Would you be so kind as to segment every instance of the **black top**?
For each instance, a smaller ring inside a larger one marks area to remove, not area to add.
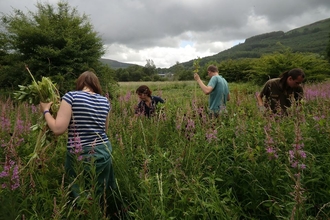
[[[135,114],[143,114],[148,117],[152,116],[155,112],[156,108],[156,106],[160,101],[160,103],[164,103],[164,100],[161,98],[157,96],[151,96],[151,103],[150,107],[146,105],[145,101],[140,101],[137,106],[135,110]]]
[[[286,108],[290,107],[292,103],[292,101],[298,101],[302,99],[303,95],[303,87],[299,86],[295,88],[285,87],[286,86],[280,83],[280,78],[274,78],[276,79],[271,79],[267,81],[260,95],[266,97],[266,104],[265,102],[266,107],[270,107],[275,114],[280,106],[283,112],[286,112]]]

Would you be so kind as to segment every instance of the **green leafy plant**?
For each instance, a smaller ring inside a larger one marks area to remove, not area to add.
[[[193,61],[194,73],[198,73],[200,68],[200,63],[199,65],[201,58],[199,57]]]
[[[54,117],[56,117],[60,102],[60,96],[55,84],[47,77],[42,77],[42,81],[36,81],[34,77],[26,65],[26,69],[29,73],[33,80],[31,84],[26,86],[19,85],[20,90],[14,93],[14,97],[17,101],[22,102],[26,102],[30,104],[37,105],[41,102],[53,102],[50,110]],[[33,153],[30,156],[29,162],[27,163],[25,167],[29,165],[34,159],[39,158],[39,154],[45,151],[42,149],[45,147],[48,139],[48,145],[52,143],[51,139],[55,138],[53,134],[50,131],[43,117],[41,117],[36,125],[31,126],[32,131],[39,131],[37,139]]]
[[[15,92],[14,93],[14,98],[19,101],[22,102],[27,102],[30,104],[37,105],[41,102],[53,102],[52,108],[51,109],[53,113],[57,113],[60,96],[55,84],[47,77],[42,77],[42,81],[36,81],[34,77],[27,66],[26,65],[26,69],[29,73],[33,80],[31,84],[26,86],[22,85],[19,85],[20,90]]]

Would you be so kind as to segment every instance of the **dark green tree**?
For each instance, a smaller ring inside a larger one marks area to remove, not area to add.
[[[127,69],[120,68],[115,71],[116,73],[116,79],[118,79],[118,81],[125,82],[130,81],[129,71],[128,73]]]
[[[250,77],[253,81],[259,84],[263,84],[265,82],[269,79],[278,77],[283,72],[289,70],[293,68],[302,68],[306,74],[306,81],[321,81],[330,76],[330,68],[328,62],[318,54],[310,53],[294,53],[289,49],[282,52],[276,52],[272,54],[267,54],[262,56],[258,61],[254,63],[252,72],[255,73]]]
[[[128,81],[141,81],[144,76],[146,75],[143,70],[144,70],[144,67],[138,66],[139,65],[134,65],[126,68],[127,72],[129,72],[129,77]]]
[[[152,59],[147,59],[146,62],[147,62],[145,66],[146,68],[151,70],[151,74],[153,74],[156,69],[156,67]]]
[[[189,80],[193,80],[194,78],[193,72],[190,70],[185,70],[181,72],[180,71],[179,78],[178,80],[183,81]]]
[[[144,68],[143,67],[143,71],[146,76],[143,78],[149,78],[151,81],[156,74],[157,74],[156,71],[156,67],[153,61],[154,60],[148,59],[145,61],[147,62]]]
[[[220,62],[221,63],[217,65],[219,70],[219,74],[223,76],[228,82],[247,82],[251,73],[254,62],[255,59],[249,58],[244,58],[246,59],[241,59],[233,60],[231,59]]]
[[[109,71],[99,60],[104,53],[104,49],[102,40],[94,30],[86,14],[80,15],[76,9],[69,6],[67,2],[59,1],[56,7],[47,3],[43,4],[39,3],[36,4],[36,12],[30,11],[26,14],[19,10],[14,10],[13,14],[1,16],[2,26],[0,37],[1,44],[0,53],[0,72],[1,78],[0,82],[2,87],[14,87],[20,84],[25,84],[30,82],[31,78],[24,67],[27,65],[36,79],[38,80],[43,76],[47,76],[57,83],[62,91],[70,89],[74,86],[74,80],[83,72],[91,68],[96,71]],[[98,74],[102,76],[108,76],[104,72]]]
[[[184,71],[185,73],[185,68],[182,64],[177,61],[175,65],[172,69],[173,71],[175,81],[176,80],[178,80],[182,78],[181,76],[185,74]],[[194,73],[190,74],[193,75],[193,74]]]

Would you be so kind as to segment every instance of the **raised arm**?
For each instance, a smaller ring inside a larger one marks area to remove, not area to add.
[[[202,81],[197,73],[194,73],[194,79],[195,79],[202,90],[204,94],[208,95],[209,94],[213,91],[213,87],[209,86],[206,86]]]

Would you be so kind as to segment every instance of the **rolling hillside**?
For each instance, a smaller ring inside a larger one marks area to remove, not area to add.
[[[245,40],[245,42],[226,50],[212,56],[201,58],[200,64],[202,65],[210,61],[220,61],[228,59],[249,58],[257,58],[266,53],[272,53],[280,50],[286,47],[290,47],[293,52],[308,52],[317,53],[321,55],[326,55],[326,48],[329,43],[330,31],[330,18],[323,20],[291,30],[287,32],[279,31],[253,36]],[[187,68],[191,68],[193,65],[193,60],[181,64]],[[168,69],[174,68],[172,66]]]
[[[257,58],[266,53],[272,53],[280,50],[286,47],[290,47],[293,52],[308,52],[317,53],[321,55],[326,55],[326,48],[329,42],[330,32],[330,18],[327,19],[318,21],[314,23],[307,25],[288,31],[289,32],[277,31],[257,35],[246,39],[245,42],[211,56],[201,58],[200,64],[202,65],[210,61],[215,61],[219,62],[228,59],[251,58]],[[101,59],[101,62],[108,64],[112,69],[125,68],[135,64],[123,63],[107,59]],[[187,62],[181,63],[185,68],[192,68],[193,64],[193,60]],[[173,67],[158,69],[162,72],[172,71]]]
[[[106,64],[113,69],[126,68],[130,66],[137,65],[135,64],[125,63],[116,61],[114,60],[101,58],[100,61],[105,64]]]

